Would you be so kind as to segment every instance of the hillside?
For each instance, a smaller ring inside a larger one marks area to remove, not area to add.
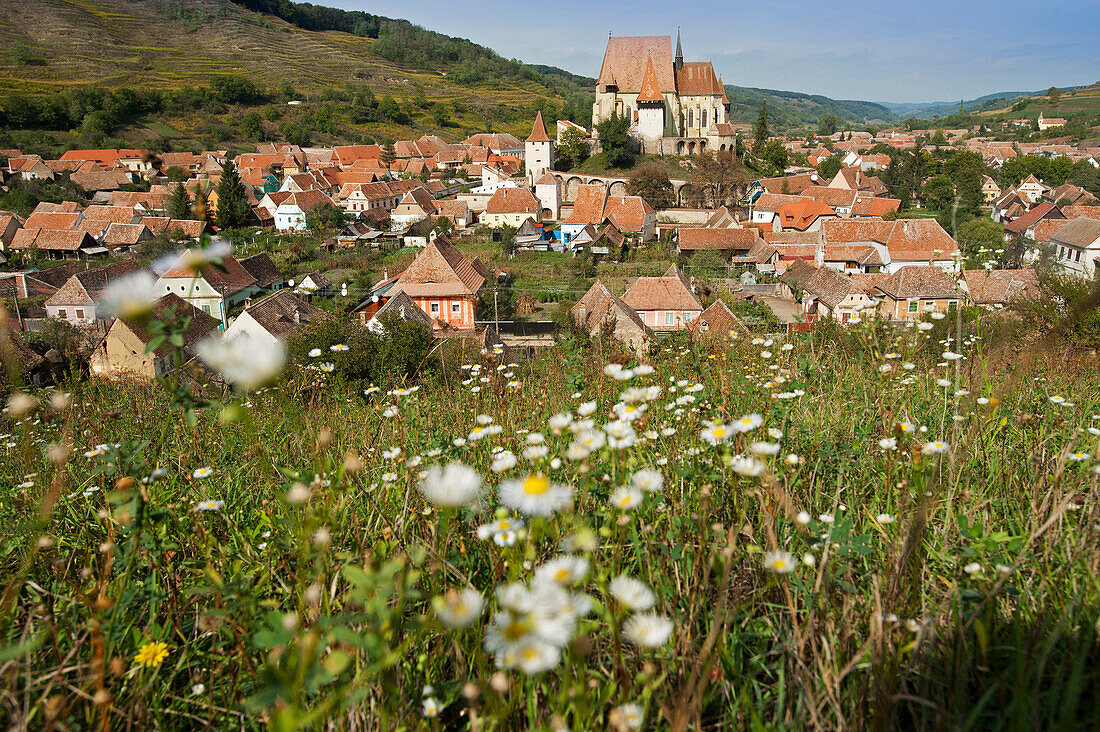
[[[470,112],[453,119],[461,132],[483,130],[494,119],[502,121],[496,128],[517,131],[530,124],[527,113],[534,105],[563,107],[579,90],[571,74],[547,68],[547,76],[505,60],[482,48],[471,75],[485,78],[484,82],[457,83],[448,72],[388,61],[371,51],[381,40],[338,31],[312,32],[270,15],[254,12],[226,0],[40,0],[33,3],[0,0],[0,81],[7,92],[40,95],[89,84],[171,89],[206,86],[216,75],[242,71],[271,90],[292,86],[305,100],[317,99],[324,90],[352,85],[365,86],[377,95],[455,103]],[[587,104],[580,98],[574,106],[583,110]],[[517,113],[512,121],[500,110]]]
[[[896,116],[884,106],[873,102],[846,100],[835,100],[825,96],[757,88],[726,85],[727,94],[731,102],[731,116],[735,123],[755,123],[762,103],[766,100],[772,131],[783,132],[808,127],[815,128],[820,117],[825,114],[836,114],[842,121],[842,126],[861,127],[865,125],[880,125],[897,120]]]

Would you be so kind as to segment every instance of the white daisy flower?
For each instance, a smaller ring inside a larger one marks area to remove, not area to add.
[[[631,611],[642,611],[650,609],[654,606],[656,599],[651,589],[643,582],[635,578],[624,575],[619,575],[612,579],[608,586],[609,593],[622,605]]]
[[[666,617],[653,613],[639,613],[628,618],[623,625],[623,635],[637,646],[645,648],[656,648],[665,645],[670,638],[673,628],[673,622]]]
[[[480,475],[474,470],[456,461],[443,468],[432,466],[424,473],[419,485],[420,491],[430,500],[439,505],[456,507],[470,504],[476,500],[481,484]]]
[[[570,505],[572,501],[572,488],[568,485],[553,483],[542,475],[532,474],[523,479],[506,481],[499,486],[499,497],[502,504],[523,514],[547,516]]]

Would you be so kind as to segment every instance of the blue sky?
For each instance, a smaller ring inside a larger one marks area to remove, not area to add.
[[[544,63],[589,76],[597,74],[609,31],[617,35],[674,35],[679,24],[687,60],[710,60],[727,83],[821,94],[836,98],[897,102],[952,101],[1002,91],[1024,91],[1091,83],[1100,80],[1100,47],[1094,36],[1100,25],[1100,0],[1064,0],[1051,4],[1019,0],[843,0],[839,2],[773,0],[763,3],[736,3],[707,0],[692,2],[588,0],[566,2],[489,0],[442,2],[423,0],[312,0],[316,2],[406,19],[430,29],[484,44],[504,56],[532,63]]]

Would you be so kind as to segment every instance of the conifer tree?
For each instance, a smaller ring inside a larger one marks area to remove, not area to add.
[[[247,224],[251,208],[248,202],[245,188],[233,163],[229,160],[224,169],[217,190],[218,199],[215,223],[221,228],[238,228]]]
[[[191,217],[192,203],[191,198],[183,182],[179,182],[174,188],[169,199],[167,208],[168,216],[173,219],[188,219]]]
[[[755,153],[759,155],[762,151],[769,137],[768,120],[768,115],[766,107],[766,99],[762,104],[758,118],[754,126],[753,135],[754,140],[753,147]]]

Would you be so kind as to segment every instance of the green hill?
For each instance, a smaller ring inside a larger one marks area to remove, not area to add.
[[[838,100],[819,95],[726,85],[727,94],[731,103],[731,118],[737,123],[751,124],[755,122],[762,103],[766,101],[772,130],[784,132],[808,128],[816,129],[818,121],[823,114],[834,114],[841,120],[841,128],[857,128],[869,125],[881,126],[895,121],[897,117],[883,105],[873,102]]]

